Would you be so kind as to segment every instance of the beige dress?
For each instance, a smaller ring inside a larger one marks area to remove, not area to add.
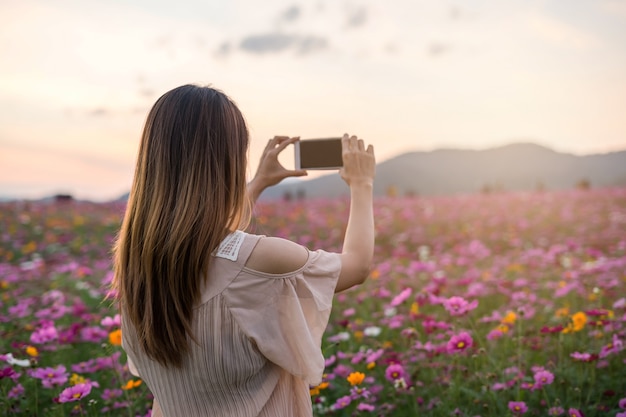
[[[165,417],[248,416],[296,417],[313,415],[308,385],[320,384],[324,367],[324,358],[321,351],[321,339],[328,322],[334,293],[341,266],[340,255],[319,250],[310,252],[306,265],[291,273],[276,275],[247,269],[245,264],[255,245],[262,237],[237,231],[226,238],[214,255],[200,304],[194,310],[193,331],[199,343],[190,342],[190,354],[186,357],[182,368],[165,368],[134,349],[136,338],[134,329],[122,318],[123,346],[127,353],[130,371],[142,378],[156,398]]]

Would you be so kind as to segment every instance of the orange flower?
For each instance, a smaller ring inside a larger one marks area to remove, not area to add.
[[[506,315],[501,321],[504,324],[506,324],[510,325],[514,324],[517,318],[517,316],[514,312],[510,311],[508,311]]]
[[[109,333],[109,341],[112,345],[116,346],[120,346],[122,341],[122,334],[120,329],[119,329]]]
[[[574,332],[575,331],[579,331],[583,329],[587,321],[587,317],[585,313],[583,312],[578,312],[571,316],[572,323]]]
[[[319,395],[321,390],[326,389],[329,385],[329,383],[327,382],[323,382],[318,385],[318,386],[310,388],[310,395],[312,396]]]
[[[346,378],[349,383],[353,386],[361,384],[365,378],[365,374],[364,374],[360,372],[353,372]]]
[[[129,390],[137,387],[141,385],[142,381],[140,380],[130,380],[121,388],[124,390]]]
[[[26,352],[29,356],[34,357],[38,356],[39,354],[39,353],[36,347],[32,346],[29,346],[26,348]]]
[[[570,317],[570,321],[566,327],[562,331],[563,334],[568,334],[573,332],[577,332],[583,329],[587,321],[587,315],[583,312],[578,312]]]

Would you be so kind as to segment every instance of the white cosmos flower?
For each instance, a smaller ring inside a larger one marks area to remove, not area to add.
[[[365,336],[375,337],[379,336],[381,332],[381,328],[376,326],[370,326],[366,328],[365,328],[363,332]]]
[[[30,367],[31,363],[29,359],[25,359],[19,360],[20,359],[15,359],[11,353],[5,355],[5,358],[6,362],[12,365],[16,365],[22,367]]]

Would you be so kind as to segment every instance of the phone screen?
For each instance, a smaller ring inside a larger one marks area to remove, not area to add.
[[[343,167],[342,152],[342,147],[341,138],[329,138],[327,139],[307,139],[296,142],[296,165],[299,165],[298,169],[337,169]]]

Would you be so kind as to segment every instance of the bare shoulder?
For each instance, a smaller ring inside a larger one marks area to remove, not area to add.
[[[258,242],[246,263],[246,267],[253,270],[265,273],[274,274],[282,274],[295,271],[304,266],[308,259],[308,250],[304,247],[294,242],[285,239],[273,237],[264,237]]]

